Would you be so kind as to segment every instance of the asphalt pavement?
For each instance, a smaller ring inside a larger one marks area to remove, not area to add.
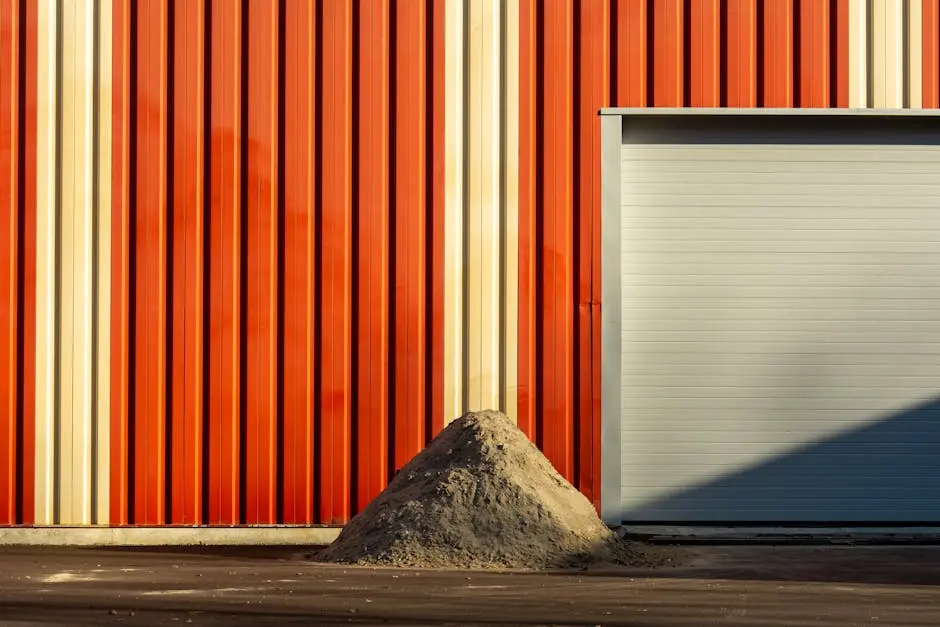
[[[683,557],[684,565],[643,571],[627,569],[561,573],[440,571],[356,568],[311,563],[298,548],[121,549],[0,548],[0,625],[211,625],[215,626],[320,624],[457,625],[601,625],[665,626],[744,625],[753,626],[940,625],[940,547],[696,547]]]

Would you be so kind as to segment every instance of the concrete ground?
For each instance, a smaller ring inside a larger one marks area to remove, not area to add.
[[[811,625],[940,625],[940,547],[693,547],[687,565],[663,569],[572,573],[492,573],[348,568],[309,563],[297,549],[110,549],[0,548],[0,625],[219,625],[230,627],[261,624],[530,625],[617,625],[694,627],[708,625],[788,626]]]

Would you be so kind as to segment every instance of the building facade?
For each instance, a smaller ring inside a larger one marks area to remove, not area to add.
[[[940,104],[940,0],[237,0],[0,0],[0,526],[340,525],[361,509],[443,425],[469,409],[499,408],[512,417],[564,475],[601,508],[601,109],[606,107],[857,108],[937,108]]]

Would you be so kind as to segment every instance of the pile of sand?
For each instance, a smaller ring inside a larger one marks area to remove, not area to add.
[[[469,414],[448,425],[430,444],[398,473],[389,486],[343,529],[335,543],[315,556],[315,560],[359,564],[423,567],[492,568],[545,568],[642,560],[640,555],[617,541],[614,534],[600,521],[592,504],[557,472],[548,460],[504,414],[489,411]]]

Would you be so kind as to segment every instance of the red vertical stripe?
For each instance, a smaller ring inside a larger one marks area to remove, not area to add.
[[[322,236],[322,364],[320,464],[321,482],[319,511],[323,523],[342,523],[348,517],[350,509],[349,461],[351,418],[351,272],[352,168],[351,153],[352,125],[352,5],[350,0],[336,0],[322,4],[322,33],[323,67],[321,126],[323,130],[322,159]]]
[[[761,106],[770,107],[788,108],[793,106],[793,76],[794,54],[793,45],[794,11],[793,0],[774,0],[763,4],[762,47],[763,57],[760,102]]]
[[[129,523],[129,361],[130,199],[129,194],[130,140],[130,49],[131,41],[129,0],[114,0],[113,11],[112,154],[111,296],[110,401],[110,521],[112,525],[123,525]]]
[[[25,99],[22,104],[25,108],[21,121],[25,123],[25,144],[22,148],[21,166],[24,172],[24,180],[19,192],[23,195],[22,232],[24,238],[21,242],[21,297],[23,301],[21,328],[22,371],[21,390],[22,397],[21,420],[20,494],[21,524],[33,524],[35,519],[35,377],[31,374],[36,372],[36,281],[37,263],[36,254],[37,232],[37,163],[38,45],[38,4],[28,1],[25,5],[25,39],[24,43],[25,69]]]
[[[286,0],[284,19],[284,124],[284,213],[283,386],[283,523],[306,524],[313,522],[314,458],[313,433],[315,362],[313,353],[315,315],[314,311],[315,279],[314,271],[315,181],[313,175],[315,163],[315,60],[316,14],[315,6],[305,0]]]
[[[833,12],[831,20],[834,33],[834,40],[831,48],[832,60],[832,101],[830,107],[849,107],[849,4],[856,0],[836,0],[832,6]]]
[[[536,133],[538,114],[537,74],[538,70],[537,45],[537,0],[521,0],[520,4],[519,115],[519,196],[518,204],[519,226],[518,369],[517,421],[520,428],[531,440],[536,441],[537,386],[536,382],[537,310],[537,230],[536,221],[537,183],[539,179],[537,171],[538,158]]]
[[[425,434],[428,441],[444,427],[444,274],[445,158],[445,4],[446,0],[435,0],[429,5],[432,12],[432,44],[431,69],[432,132],[433,141],[431,160],[433,167],[430,217],[431,249],[432,266],[429,270],[431,274],[431,314],[430,327],[431,343],[430,382],[431,388],[430,433]]]
[[[172,368],[171,487],[171,522],[178,524],[197,524],[201,522],[202,498],[203,328],[203,228],[204,112],[205,0],[189,0],[175,5],[173,62],[174,66],[173,195],[172,336],[173,358]]]
[[[572,284],[573,240],[572,234],[573,178],[573,101],[573,31],[571,6],[566,3],[544,4],[544,29],[545,73],[543,78],[544,134],[544,148],[541,153],[543,185],[542,229],[543,233],[542,304],[542,321],[544,332],[541,365],[543,369],[542,393],[544,429],[542,439],[543,451],[563,476],[573,481],[574,454],[572,434],[573,428],[573,365],[574,361]]]
[[[394,375],[396,384],[394,394],[394,468],[399,469],[423,448],[426,405],[425,361],[426,357],[426,287],[427,275],[425,270],[426,226],[426,29],[424,0],[404,0],[396,4],[396,44],[394,52],[396,75],[394,110],[396,129],[394,139],[395,170],[394,191],[395,282],[394,299]]]
[[[729,107],[754,107],[757,103],[757,45],[756,41],[757,23],[757,0],[727,0],[726,31],[726,47],[724,56],[727,91],[725,95],[725,104]]]
[[[138,4],[137,55],[137,106],[136,110],[137,150],[136,226],[135,233],[136,273],[134,279],[134,293],[136,313],[136,353],[134,367],[136,397],[134,407],[135,435],[134,450],[135,478],[134,521],[138,524],[162,524],[165,520],[166,381],[167,213],[166,183],[167,117],[167,8],[165,0],[143,0]]]
[[[923,0],[923,12],[922,19],[923,23],[922,54],[923,88],[923,108],[940,108],[940,0]]]
[[[0,59],[4,63],[0,70],[0,525],[17,523],[17,475],[18,459],[17,442],[19,435],[18,327],[20,290],[19,285],[19,220],[20,206],[19,169],[20,148],[18,144],[20,87],[18,74],[21,50],[18,0],[0,0]]]
[[[247,224],[247,301],[246,322],[247,330],[246,363],[246,431],[243,445],[247,447],[245,474],[246,478],[245,498],[246,522],[250,524],[270,524],[276,521],[277,353],[278,181],[277,144],[278,124],[278,4],[264,0],[249,0],[248,17],[248,51]]]
[[[358,390],[356,458],[357,476],[355,509],[360,512],[386,485],[388,466],[388,343],[389,169],[389,4],[383,1],[361,4],[359,16],[360,70],[357,77],[360,99],[358,124],[359,128],[358,227],[358,316],[357,321],[358,367]]]
[[[580,59],[577,92],[580,99],[577,123],[579,166],[578,212],[576,225],[578,241],[577,258],[577,354],[575,360],[578,372],[577,437],[577,486],[594,504],[599,505],[600,493],[599,459],[600,455],[600,387],[593,384],[600,376],[600,355],[594,351],[600,340],[600,247],[600,119],[596,111],[609,105],[608,63],[610,58],[609,15],[606,0],[583,0],[580,7]]]
[[[648,105],[648,82],[647,57],[648,51],[648,0],[617,0],[617,40],[616,44],[617,64],[617,75],[616,79],[617,91],[615,105],[623,107],[642,107]],[[532,36],[536,37],[534,30]]]
[[[690,85],[689,104],[693,107],[716,107],[720,105],[719,54],[720,30],[720,0],[693,0],[690,5],[689,22],[690,40],[689,65]]]
[[[240,306],[241,222],[240,213],[241,159],[241,5],[240,1],[212,0],[211,21],[211,166],[210,207],[210,340],[207,366],[210,374],[209,405],[209,523],[234,524],[239,522],[239,489],[241,468],[239,458],[240,424],[240,373],[241,355],[240,332],[241,321]]]
[[[830,42],[830,3],[826,1],[800,2],[799,29],[799,59],[798,76],[799,94],[797,107],[830,107],[830,77],[831,65]]]
[[[679,107],[684,105],[684,0],[652,0],[653,38],[652,105],[658,107]]]

